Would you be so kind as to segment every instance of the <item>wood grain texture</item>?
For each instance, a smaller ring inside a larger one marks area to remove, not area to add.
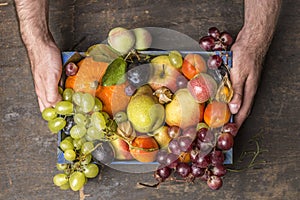
[[[136,187],[138,182],[155,183],[151,173],[141,174],[131,174],[118,171],[105,167],[101,175],[101,181],[97,178],[89,181],[85,187],[85,193],[90,195],[86,200],[107,199],[115,200],[136,199],[144,200],[161,199],[169,200],[178,199],[237,199],[289,199],[293,200],[299,198],[300,150],[300,125],[299,121],[300,111],[299,101],[300,95],[300,59],[299,55],[300,51],[300,18],[298,9],[300,5],[298,1],[287,0],[283,2],[283,6],[278,25],[273,41],[265,61],[260,86],[257,93],[253,111],[245,123],[235,141],[235,158],[237,159],[243,149],[249,147],[248,140],[259,132],[264,133],[261,142],[262,148],[267,150],[258,159],[268,161],[264,165],[238,173],[228,173],[224,180],[224,185],[220,191],[211,191],[203,182],[191,184],[169,182],[161,185],[159,189],[143,188]],[[0,118],[0,199],[12,200],[17,199],[79,199],[79,194],[71,191],[61,191],[53,185],[52,178],[57,172],[55,168],[56,160],[56,139],[48,130],[46,124],[41,117],[39,111],[26,52],[19,35],[17,18],[12,0],[7,0],[8,5],[0,7],[0,52],[1,56],[0,69]],[[50,1],[50,27],[59,46],[63,50],[71,50],[75,43],[85,38],[75,49],[85,51],[89,46],[105,39],[109,30],[114,27],[119,26],[130,28],[149,26],[165,27],[179,31],[188,35],[196,40],[203,35],[210,26],[216,26],[223,30],[227,30],[236,36],[243,23],[243,0],[223,1],[219,0],[209,1],[189,1],[171,0],[153,1],[148,0],[104,1],[97,0],[77,1]]]

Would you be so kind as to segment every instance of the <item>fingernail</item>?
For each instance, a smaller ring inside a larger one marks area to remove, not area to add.
[[[237,104],[229,104],[229,107],[232,114],[236,114],[237,113],[239,109],[239,105]]]

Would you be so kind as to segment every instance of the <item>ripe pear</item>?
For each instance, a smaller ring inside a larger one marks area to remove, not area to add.
[[[185,88],[183,89],[179,89],[174,95],[173,99],[170,103],[166,105],[166,123],[170,126],[177,126],[183,129],[184,129],[190,126],[195,126],[199,121],[200,115],[201,117],[200,112],[204,112],[200,109],[201,105],[195,101],[195,100],[188,90]]]
[[[127,113],[128,119],[132,124],[135,130],[142,133],[152,132],[162,126],[163,123],[165,118],[165,112],[164,107],[160,104],[158,102],[157,97],[153,96],[153,92],[149,85],[144,85],[137,90],[136,94],[132,96],[128,104],[127,109]]]

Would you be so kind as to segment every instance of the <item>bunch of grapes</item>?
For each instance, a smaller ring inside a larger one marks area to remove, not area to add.
[[[234,142],[233,138],[237,133],[237,127],[235,123],[228,123],[216,131],[204,126],[197,130],[194,128],[189,128],[181,132],[178,126],[175,130],[176,134],[174,134],[174,130],[171,131],[174,137],[170,142],[167,150],[161,150],[157,155],[157,160],[160,164],[154,175],[158,182],[163,182],[174,174],[174,177],[179,176],[188,182],[192,182],[198,179],[205,181],[210,188],[215,190],[220,188],[223,182],[222,178],[226,173],[226,168],[223,163],[225,159],[224,152],[232,148]],[[174,129],[174,127],[170,127],[170,129]]]
[[[207,51],[219,51],[219,53],[217,54],[213,54],[208,58],[207,63],[208,68],[215,70],[219,69],[223,76],[224,76],[224,72],[228,71],[226,64],[226,63],[223,62],[222,56],[222,52],[227,51],[232,44],[233,43],[233,39],[231,35],[227,32],[221,32],[215,27],[211,27],[208,31],[208,35],[200,38],[199,43],[201,48]]]
[[[102,102],[97,98],[88,93],[76,92],[69,88],[66,88],[62,94],[62,101],[58,102],[55,107],[46,108],[42,113],[42,117],[48,122],[48,126],[51,132],[56,133],[61,132],[63,138],[59,145],[60,150],[64,153],[65,164],[57,164],[57,169],[63,172],[54,176],[53,180],[54,184],[64,190],[70,188],[75,191],[80,190],[86,182],[88,178],[93,178],[97,176],[99,171],[98,165],[94,161],[92,153],[95,150],[101,145],[100,141],[105,141],[110,131],[113,132],[116,128],[116,124],[112,121],[107,113],[102,110]]]

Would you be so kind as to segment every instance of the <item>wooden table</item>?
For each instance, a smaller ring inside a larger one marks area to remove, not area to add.
[[[224,186],[218,191],[211,191],[202,181],[192,184],[169,182],[162,184],[158,189],[138,187],[137,182],[155,183],[151,173],[141,174],[131,174],[118,171],[106,167],[98,178],[89,181],[85,187],[85,193],[91,195],[85,199],[121,199],[171,199],[272,199],[299,199],[300,131],[299,115],[300,81],[299,55],[300,51],[299,34],[300,30],[299,1],[287,0],[283,2],[282,10],[274,39],[266,58],[260,86],[257,92],[256,99],[251,115],[245,123],[235,141],[234,154],[236,161],[244,149],[255,150],[255,146],[248,143],[249,139],[259,133],[264,137],[259,140],[262,149],[267,150],[258,157],[258,161],[267,161],[265,163],[239,173],[229,172],[224,179]],[[1,0],[0,5],[0,50],[1,58],[0,67],[1,87],[0,94],[1,98],[0,147],[0,199],[79,199],[79,193],[70,191],[61,191],[53,185],[52,178],[57,172],[55,167],[56,161],[56,137],[48,131],[46,124],[42,119],[39,111],[26,51],[20,38],[14,5],[12,0]],[[68,1],[50,1],[50,23],[53,34],[61,50],[78,50],[85,51],[89,46],[105,39],[109,30],[114,27],[119,26],[130,28],[149,26],[170,28],[188,35],[196,40],[201,36],[205,35],[208,28],[212,26],[217,26],[222,30],[226,30],[236,36],[243,23],[243,1],[176,1],[136,1],[75,1],[75,5]],[[242,165],[248,164],[244,161]]]

